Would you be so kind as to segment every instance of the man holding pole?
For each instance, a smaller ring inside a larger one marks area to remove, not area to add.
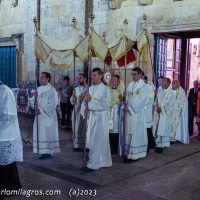
[[[164,148],[170,146],[170,138],[172,130],[172,116],[175,106],[176,102],[176,98],[174,93],[170,86],[171,82],[172,81],[168,78],[164,78],[162,82],[162,85],[163,91],[158,93],[157,98],[158,103],[157,105],[156,112],[158,113],[159,117],[158,122],[154,123],[155,128],[156,144],[155,152],[158,153],[162,153]]]
[[[174,93],[176,97],[176,103],[174,111],[172,115],[172,128],[171,141],[173,142],[178,141],[182,143],[187,144],[189,143],[189,139],[188,120],[188,102],[187,97],[184,90],[183,89],[180,85],[180,83],[178,80],[174,80],[172,83],[172,88]]]
[[[87,162],[87,166],[82,169],[83,171],[91,172],[98,169],[102,167],[108,167],[112,166],[112,162],[109,141],[109,129],[108,110],[110,105],[111,97],[110,93],[109,88],[102,83],[103,71],[99,68],[93,68],[91,76],[92,81],[92,85],[89,89],[89,91],[86,95],[85,99],[87,104],[86,109],[87,124],[86,141],[86,146],[89,150],[89,161]]]
[[[153,111],[154,99],[155,95],[154,86],[152,82],[150,81],[148,81],[148,77],[147,76],[143,76],[143,79],[146,84],[147,84],[148,88],[148,92],[149,92],[146,106],[145,107],[145,122],[147,130],[148,143],[148,147],[147,151],[148,153],[150,149],[154,149],[156,145],[153,135],[152,127],[153,125]]]
[[[42,72],[40,78],[40,80],[41,86],[37,88],[37,90],[35,93],[35,97],[32,98],[31,101],[32,106],[35,108],[35,119],[33,127],[33,152],[39,154],[39,159],[51,159],[51,158],[53,154],[54,153],[60,152],[59,142],[58,127],[56,109],[58,102],[58,97],[55,89],[50,83],[51,77],[50,73],[46,72]]]
[[[81,114],[81,105],[86,94],[87,90],[86,80],[86,76],[84,74],[80,73],[78,79],[79,85],[74,89],[72,97],[70,99],[71,104],[74,105],[73,113],[72,118],[72,123],[73,137],[73,141],[74,147],[73,151],[77,152],[79,151],[83,151],[85,144],[86,125],[84,120]]]
[[[110,135],[109,133],[110,141],[111,153],[114,154],[118,154],[119,139],[120,127],[120,101],[122,100],[123,96],[124,90],[120,91],[119,87],[120,83],[120,76],[116,74],[115,74],[112,76],[110,88],[111,96],[111,103],[109,111],[109,125]]]

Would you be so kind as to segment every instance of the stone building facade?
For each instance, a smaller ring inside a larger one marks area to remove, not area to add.
[[[154,43],[154,38],[153,34],[200,30],[200,0],[55,0],[57,1],[41,0],[41,33],[59,38],[62,37],[70,31],[71,27],[71,19],[75,16],[78,22],[80,34],[83,35],[87,32],[88,24],[87,19],[90,12],[95,13],[94,27],[97,32],[101,35],[106,32],[108,42],[111,42],[117,35],[121,28],[125,17],[128,21],[128,31],[131,36],[134,37],[141,31],[143,27],[147,27],[152,37],[151,49],[153,53]],[[18,81],[29,80],[34,79],[35,69],[36,64],[34,52],[34,38],[35,30],[33,22],[33,18],[37,15],[37,0],[18,0],[16,5],[14,0],[2,0],[0,3],[0,45],[2,46],[9,42],[15,44],[18,50],[17,57],[17,73]],[[82,71],[84,64],[78,62],[77,70]],[[48,69],[46,65],[41,64],[41,69]],[[4,38],[10,38],[10,41],[9,41]],[[146,20],[144,20],[144,15],[146,16]]]

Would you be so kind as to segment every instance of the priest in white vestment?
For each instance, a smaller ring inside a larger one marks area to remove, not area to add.
[[[185,144],[189,144],[189,139],[188,120],[188,102],[186,94],[182,87],[181,88],[180,83],[178,80],[174,80],[172,83],[172,88],[176,97],[176,103],[174,111],[172,117],[172,128],[171,141],[178,141]]]
[[[153,108],[153,132],[155,138],[155,134],[157,126],[155,125],[154,124],[158,124],[159,116],[158,112],[157,111],[158,104],[158,100],[157,96],[160,95],[161,92],[163,92],[162,82],[164,79],[163,75],[162,77],[161,75],[157,80],[157,86],[155,92],[155,96]]]
[[[132,72],[133,80],[128,86],[126,92],[126,104],[124,109],[125,115],[125,152],[124,163],[130,163],[141,158],[145,157],[147,152],[147,147],[148,143],[147,138],[147,131],[145,121],[145,108],[148,97],[148,89],[147,85],[141,78],[142,71],[140,68],[136,67],[137,68],[133,68]]]
[[[108,112],[111,100],[111,97],[109,88],[101,82],[103,75],[103,71],[99,68],[94,68],[92,71],[92,85],[89,89],[89,93],[86,95],[85,99],[87,103],[86,107],[87,117],[88,118],[87,123],[86,142],[86,146],[89,150],[89,160],[87,163],[87,167],[84,167],[83,170],[89,172],[96,170],[102,167],[112,167],[112,162],[110,149],[109,138],[109,127]]]
[[[35,95],[36,96],[31,99],[31,103],[35,108],[35,118],[33,128],[33,152],[39,154],[39,159],[51,159],[52,155],[55,153],[60,152],[59,142],[58,127],[56,108],[58,104],[58,96],[56,91],[54,87],[50,84],[51,76],[48,72],[42,72],[40,78],[40,80],[41,86],[37,88],[37,92],[36,90]]]
[[[115,75],[112,76],[111,85],[109,86],[111,94],[111,102],[109,110],[109,132],[111,152],[113,154],[118,154],[119,146],[119,142],[120,124],[121,121],[120,116],[120,103],[123,97],[124,90],[123,87],[119,87],[120,85],[120,76],[115,74]]]
[[[84,74],[79,74],[78,80],[79,84],[74,90],[73,93],[72,97],[70,99],[71,104],[75,106],[74,107],[72,115],[72,122],[73,140],[74,147],[73,151],[78,152],[83,150],[85,146],[86,125],[86,121],[81,114],[81,107],[82,103],[87,91],[86,78]]]
[[[155,88],[152,82],[150,81],[148,81],[148,77],[146,76],[144,76],[143,79],[147,85],[148,89],[148,96],[145,108],[145,124],[147,129],[148,145],[147,151],[148,153],[150,149],[154,149],[156,145],[153,135],[153,129],[152,131],[153,123],[153,116],[154,102],[155,92]]]
[[[20,131],[19,126],[17,115],[17,108],[15,100],[14,94],[10,88],[5,85],[0,81],[0,191],[7,190],[16,190],[21,189],[21,185],[18,174],[18,170],[17,167],[16,162],[22,162],[23,160],[23,148],[22,144]],[[6,195],[2,193],[1,197],[6,196]]]
[[[158,113],[159,117],[159,118],[158,122],[154,123],[155,129],[154,127],[156,139],[156,145],[155,152],[157,153],[161,153],[163,152],[163,148],[171,146],[170,145],[170,139],[172,128],[172,116],[175,106],[176,102],[176,98],[174,93],[171,87],[170,88],[171,80],[168,78],[164,78],[162,82],[163,91],[158,93],[157,98],[158,103],[156,111]]]
[[[157,85],[158,83],[157,87],[158,85],[157,90],[158,94],[160,91],[161,93],[163,89],[162,82],[164,80],[164,76],[160,76],[157,80]]]

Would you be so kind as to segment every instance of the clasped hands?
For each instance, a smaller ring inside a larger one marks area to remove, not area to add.
[[[161,113],[162,111],[160,107],[158,107],[157,110],[158,113]]]
[[[85,100],[88,102],[90,102],[92,98],[90,94],[88,92],[85,97]]]

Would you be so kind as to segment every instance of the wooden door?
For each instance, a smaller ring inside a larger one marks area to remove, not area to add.
[[[16,87],[16,47],[14,46],[5,46],[1,47],[0,48],[0,80],[4,82],[7,85],[12,88]]]
[[[155,40],[154,57],[154,69],[155,77],[156,79],[161,76],[165,76],[166,74],[167,58],[167,37],[165,37],[161,35],[157,35],[155,36]]]

